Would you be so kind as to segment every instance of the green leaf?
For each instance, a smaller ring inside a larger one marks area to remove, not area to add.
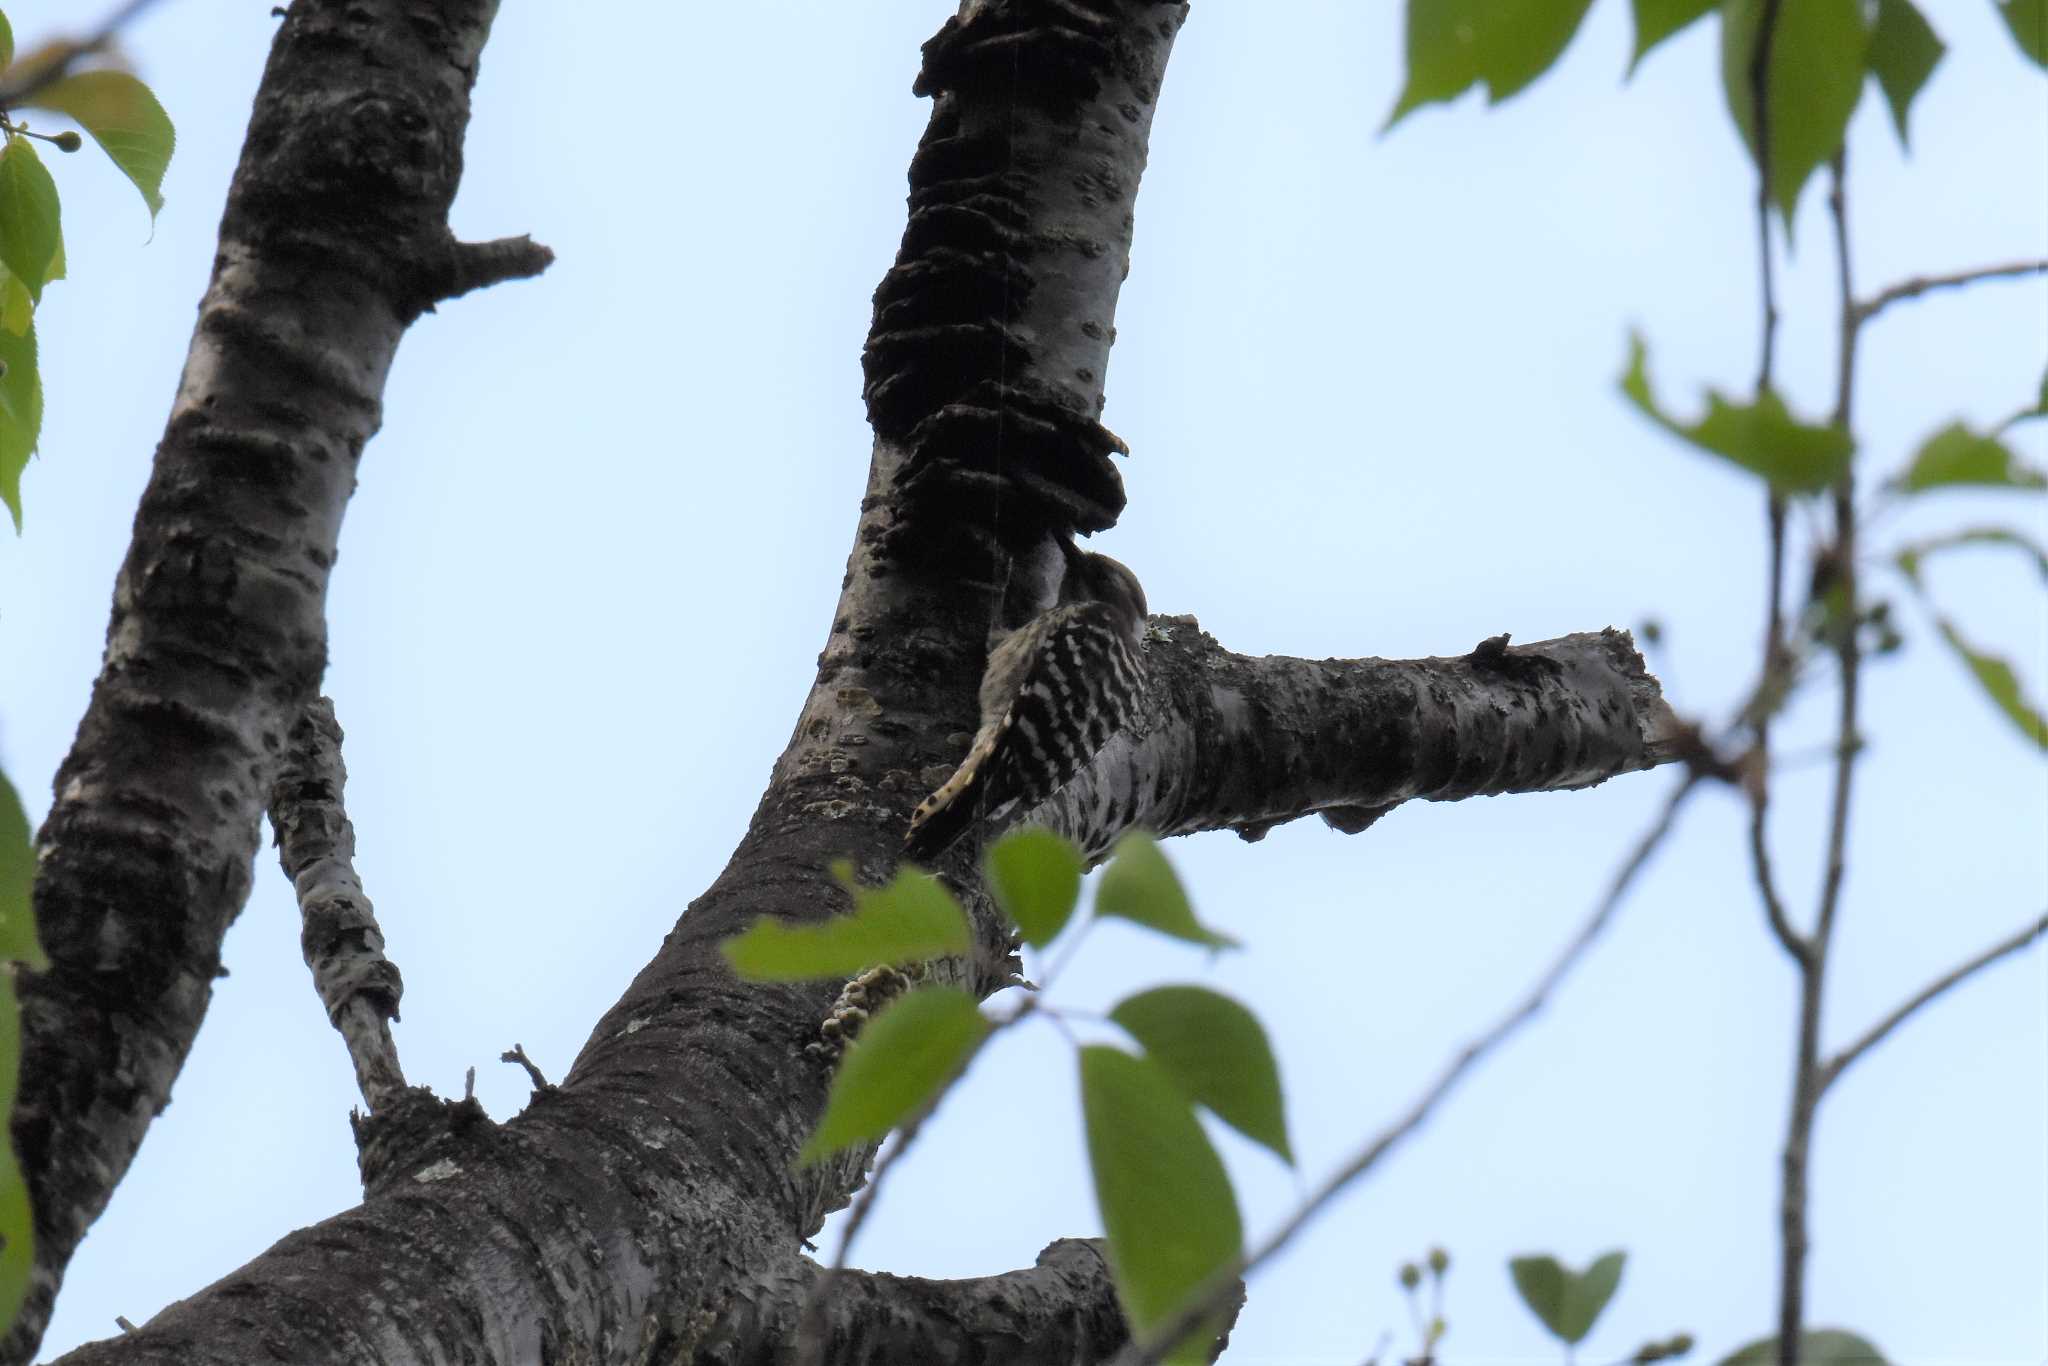
[[[1196,1289],[1231,1265],[1241,1253],[1242,1227],[1233,1188],[1223,1165],[1184,1096],[1160,1066],[1115,1048],[1097,1045],[1080,1049],[1080,1069],[1085,1127],[1095,1191],[1106,1234],[1109,1264],[1135,1335],[1142,1338],[1174,1314]],[[1205,1360],[1184,1342],[1174,1359]]]
[[[0,500],[8,509],[18,534],[23,523],[19,479],[37,443],[42,417],[42,394],[37,365],[36,335],[32,325],[19,336],[0,328]]]
[[[1073,843],[1043,828],[1026,828],[1006,834],[988,852],[988,878],[998,905],[1020,931],[1026,943],[1042,949],[1056,937],[1069,920],[1077,902],[1084,863]]]
[[[23,1301],[33,1265],[33,1227],[27,1191],[11,1141],[0,1141],[0,1333],[9,1328]],[[11,1133],[11,1117],[17,1089],[20,1052],[19,1004],[11,974],[0,973],[0,1123]]]
[[[991,1029],[972,996],[952,986],[925,986],[896,998],[870,1019],[848,1051],[833,1081],[823,1116],[798,1156],[799,1165],[808,1165],[848,1147],[879,1138],[935,1102],[946,1086],[961,1072]]]
[[[1583,1272],[1571,1272],[1550,1255],[1517,1257],[1510,1262],[1511,1277],[1523,1301],[1554,1335],[1567,1344],[1575,1345],[1585,1337],[1614,1294],[1622,1273],[1626,1253],[1616,1250],[1597,1259]]]
[[[2023,696],[2017,675],[2009,663],[2000,657],[1978,651],[1963,638],[1949,619],[1937,616],[1936,623],[1943,638],[1963,661],[1981,688],[2016,727],[2038,748],[2048,752],[2048,719]]]
[[[2048,69],[2048,0],[1996,0],[1998,11],[2021,50],[2038,65]]]
[[[954,898],[931,875],[905,867],[886,888],[870,889],[854,885],[849,864],[835,866],[834,875],[853,893],[854,910],[819,923],[795,925],[765,915],[746,931],[725,941],[720,948],[738,976],[755,981],[789,981],[850,976],[877,965],[899,965],[970,952],[971,938],[966,917]]]
[[[1929,489],[1960,486],[2036,489],[2048,488],[2048,474],[2021,463],[2014,451],[1997,438],[1976,433],[1960,422],[1954,422],[1924,441],[1906,470],[1892,481],[1893,487],[1905,493],[1919,493]]]
[[[0,327],[16,336],[23,335],[32,321],[34,304],[26,288],[12,272],[0,267]]]
[[[1264,1029],[1250,1010],[1228,997],[1199,986],[1163,986],[1131,996],[1114,1007],[1109,1018],[1133,1037],[1191,1100],[1210,1109],[1226,1123],[1292,1165],[1278,1070]]]
[[[23,962],[39,970],[49,966],[36,938],[32,901],[35,858],[28,819],[15,789],[4,773],[0,773],[0,962]]]
[[[27,103],[64,114],[79,124],[137,187],[154,218],[164,203],[159,189],[176,143],[172,122],[148,87],[129,73],[111,70],[95,70],[64,77],[34,94]]]
[[[1867,62],[1889,104],[1901,145],[1908,144],[1908,115],[1910,106],[1943,56],[1946,47],[1911,0],[1878,0],[1876,23],[1871,34]]]
[[[1720,0],[1632,0],[1635,38],[1628,74],[1632,76],[1636,68],[1650,51],[1715,8]]]
[[[4,13],[0,13],[0,71],[12,63],[15,50],[15,43],[11,26]]]
[[[1171,937],[1214,947],[1234,947],[1238,941],[1202,926],[1196,919],[1185,892],[1162,851],[1149,835],[1132,831],[1118,841],[1113,859],[1102,874],[1095,905],[1099,915],[1128,919]]]
[[[0,155],[0,261],[25,285],[33,300],[39,302],[44,283],[62,273],[51,268],[58,263],[61,243],[60,209],[56,185],[26,137],[11,137]]]
[[[1658,404],[1647,377],[1645,344],[1639,335],[1631,335],[1629,365],[1620,385],[1625,396],[1651,420],[1695,447],[1724,458],[1764,478],[1783,494],[1811,494],[1827,489],[1842,477],[1854,452],[1853,438],[1836,426],[1804,424],[1792,417],[1777,394],[1766,390],[1752,405],[1732,402],[1716,391],[1708,391],[1708,412],[1699,422],[1688,424],[1671,417]]]
[[[1987,545],[2007,546],[2020,551],[2032,560],[2036,569],[2044,579],[2048,579],[2048,551],[2022,533],[2003,527],[1972,527],[1903,546],[1893,555],[1894,563],[1916,588],[1921,588],[1920,568],[1926,557],[1951,549]]]
[[[1406,84],[1385,126],[1389,128],[1422,104],[1451,100],[1476,84],[1486,85],[1490,104],[1497,104],[1526,87],[1544,73],[1565,50],[1590,5],[1590,0],[1408,0],[1405,21]]]
[[[1819,1329],[1801,1332],[1799,1339],[1799,1359],[1802,1366],[1885,1366],[1885,1359],[1878,1349],[1861,1336],[1841,1330]],[[1773,1335],[1750,1343],[1722,1360],[1719,1366],[1776,1366],[1781,1358],[1777,1337]]]
[[[1849,120],[1863,90],[1869,34],[1864,26],[1862,0],[1798,0],[1778,5],[1771,38],[1767,93],[1769,130],[1770,196],[1790,227],[1801,189],[1814,171],[1840,150]],[[1756,156],[1754,89],[1751,75],[1763,0],[1726,0],[1722,14],[1722,70],[1724,93],[1744,145]]]

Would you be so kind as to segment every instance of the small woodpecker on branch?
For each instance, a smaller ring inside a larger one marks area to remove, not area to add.
[[[1020,806],[1036,806],[1073,777],[1134,716],[1143,687],[1139,655],[1147,611],[1144,593],[1134,574],[1115,559],[1065,546],[1067,568],[1057,604],[1000,641],[992,651],[980,684],[980,727],[961,766],[913,813],[905,841],[906,856],[926,863],[940,855],[978,818],[999,819]]]

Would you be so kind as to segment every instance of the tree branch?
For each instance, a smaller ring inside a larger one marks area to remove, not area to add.
[[[379,426],[382,389],[406,319],[411,262],[445,236],[469,111],[468,88],[495,4],[445,0],[428,7],[391,0],[298,0],[278,32],[222,219],[215,268],[115,591],[103,666],[41,832],[35,915],[53,966],[20,979],[24,1051],[13,1131],[35,1214],[35,1265],[25,1306],[0,1352],[0,1362],[29,1359],[66,1265],[165,1103],[207,1007],[225,933],[248,894],[264,806],[291,728],[317,688],[326,657],[324,603],[340,525],[364,446]]]
[[[2048,273],[2048,259],[2014,262],[1937,275],[1912,277],[1884,289],[1869,299],[1852,305],[1853,315],[1858,325],[1869,320],[1894,303],[1912,299],[1933,291],[1961,287],[1984,281]]]
[[[1822,1065],[1819,1072],[1819,1089],[1824,1092],[1854,1063],[1919,1010],[1977,973],[2006,957],[2017,953],[2048,932],[2048,913],[1938,977],[1854,1041],[1837,1052]]]
[[[385,1109],[407,1088],[388,1023],[396,1019],[403,988],[399,969],[383,954],[383,936],[353,865],[355,837],[343,803],[346,772],[340,749],[343,737],[330,700],[322,696],[308,703],[292,730],[288,752],[271,791],[270,812],[285,875],[292,881],[302,916],[302,951],[331,1023],[344,1038],[364,1101],[372,1113]]]
[[[817,1319],[824,1357],[836,1366],[897,1366],[901,1363],[971,1361],[989,1366],[1039,1366],[1051,1362],[1104,1363],[1128,1342],[1128,1333],[1103,1254],[1094,1241],[1062,1239],[1043,1249],[1033,1268],[973,1279],[936,1280],[851,1271],[838,1272],[826,1309]],[[817,1300],[815,1280],[830,1273],[807,1261],[795,1261],[768,1276],[760,1294],[739,1301],[702,1341],[697,1360],[713,1359],[736,1366],[778,1366],[788,1360],[797,1324]]]
[[[1534,1017],[1611,921],[1630,887],[1673,827],[1678,812],[1697,787],[1700,776],[1689,770],[1671,793],[1659,815],[1618,868],[1604,897],[1525,997],[1489,1031],[1468,1043],[1399,1120],[1379,1133],[1304,1201],[1282,1226],[1225,1273],[1219,1274],[1144,1346],[1134,1345],[1116,1360],[1115,1366],[1155,1366],[1173,1344],[1231,1302],[1232,1288],[1290,1243],[1326,1206],[1416,1130],[1474,1066]]]
[[[1154,617],[1144,652],[1147,696],[1143,717],[1065,789],[1029,815],[1100,855],[1125,828],[1142,827],[1167,835],[1228,828],[1254,840],[1276,825],[1314,813],[1341,830],[1358,830],[1400,802],[1586,787],[1676,758],[1682,733],[1626,632],[1606,630],[1508,649],[1500,637],[1463,656],[1405,661],[1249,657],[1226,651],[1190,617]]]

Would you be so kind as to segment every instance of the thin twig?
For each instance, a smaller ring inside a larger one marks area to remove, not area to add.
[[[1854,469],[1846,465],[1832,492],[1834,542],[1824,553],[1831,570],[1813,591],[1832,596],[1839,605],[1832,644],[1840,666],[1835,770],[1821,893],[1807,958],[1803,961],[1793,1089],[1782,1160],[1780,1209],[1781,1249],[1779,1356],[1786,1366],[1796,1366],[1802,1341],[1804,1276],[1808,1251],[1808,1187],[1812,1130],[1825,1083],[1820,1057],[1820,1033],[1827,964],[1847,866],[1846,851],[1858,740],[1861,654]],[[1855,305],[1848,228],[1845,150],[1838,150],[1831,161],[1829,206],[1837,266],[1840,332],[1836,401],[1831,425],[1847,433],[1852,415],[1856,355],[1862,319]]]
[[[1837,1080],[1843,1072],[1920,1009],[1972,976],[2002,959],[2020,951],[2048,932],[2048,913],[1937,978],[1850,1044],[1838,1051],[1820,1068],[1820,1086],[1823,1091]]]
[[[100,23],[99,28],[83,39],[53,44],[52,49],[30,69],[17,73],[15,81],[0,83],[0,110],[13,109],[64,77],[77,62],[105,49],[123,28],[156,0],[128,0]]]
[[[1702,779],[1689,769],[1667,799],[1664,807],[1617,870],[1603,899],[1521,1002],[1488,1031],[1465,1046],[1402,1117],[1374,1137],[1298,1206],[1294,1213],[1256,1249],[1208,1281],[1171,1320],[1149,1338],[1149,1345],[1132,1344],[1115,1359],[1115,1366],[1156,1366],[1167,1351],[1222,1308],[1241,1280],[1280,1252],[1313,1218],[1422,1124],[1471,1068],[1540,1011],[1554,991],[1611,921],[1633,882],[1671,830],[1680,809]]]
[[[1765,634],[1761,680],[1757,693],[1766,703],[1753,718],[1756,766],[1748,784],[1751,807],[1750,838],[1753,871],[1771,930],[1790,957],[1804,964],[1808,949],[1789,921],[1774,875],[1768,848],[1769,738],[1771,714],[1776,705],[1777,682],[1786,667],[1783,624],[1787,508],[1784,496],[1774,488],[1766,495],[1769,553]],[[1779,319],[1770,228],[1772,202],[1769,81],[1771,54],[1781,0],[1763,0],[1748,75],[1758,181],[1755,208],[1761,306],[1759,363],[1755,388],[1759,397],[1773,388],[1776,333]]]
[[[1995,279],[2021,277],[2048,272],[2048,259],[2015,262],[1939,275],[1913,277],[1888,287],[1869,299],[1853,306],[1857,323],[1866,322],[1892,304],[1918,297],[1927,293]]]

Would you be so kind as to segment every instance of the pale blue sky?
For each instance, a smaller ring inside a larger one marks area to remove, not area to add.
[[[908,94],[918,49],[948,5],[506,5],[485,58],[456,229],[476,239],[528,231],[559,254],[547,277],[450,303],[407,336],[349,516],[332,593],[332,692],[346,730],[361,870],[408,986],[398,1040],[409,1077],[515,1113],[527,1082],[495,1057],[515,1041],[559,1077],[600,1013],[725,860],[787,735],[830,620],[868,455],[856,357],[903,220],[904,169],[928,107]],[[1754,669],[1762,556],[1760,495],[1740,477],[1652,432],[1614,393],[1629,328],[1644,330],[1661,394],[1689,413],[1703,385],[1746,386],[1757,348],[1749,173],[1720,106],[1711,23],[1659,50],[1626,89],[1627,6],[1602,0],[1554,75],[1502,109],[1432,108],[1377,138],[1400,78],[1396,3],[1204,3],[1182,33],[1157,121],[1109,384],[1108,424],[1130,443],[1128,514],[1100,543],[1139,570],[1156,610],[1190,613],[1234,649],[1320,656],[1454,654],[1503,629],[1524,640],[1660,617],[1669,641],[1651,660],[1681,711],[1723,717]],[[1387,1327],[1409,1343],[1392,1267],[1437,1242],[1453,1252],[1445,1358],[1459,1366],[1558,1359],[1507,1283],[1511,1254],[1631,1252],[1620,1295],[1580,1356],[1594,1366],[1683,1327],[1710,1361],[1773,1323],[1775,1162],[1787,1096],[1794,984],[1750,892],[1736,799],[1710,791],[1561,999],[1254,1286],[1229,1363],[1357,1363]],[[1404,809],[1357,838],[1303,822],[1251,847],[1221,836],[1171,846],[1205,917],[1248,944],[1221,961],[1105,930],[1060,994],[1090,1006],[1159,980],[1207,980],[1254,1004],[1280,1050],[1306,1185],[1339,1161],[1513,998],[1570,932],[1675,779],[1656,773],[1581,793]],[[70,270],[40,319],[49,414],[20,541],[0,535],[0,754],[38,816],[96,670],[112,578],[175,384],[267,40],[267,5],[160,4],[130,46],[181,130],[155,235],[130,188],[90,154],[60,161]],[[1811,1319],[1862,1331],[1901,1362],[2048,1359],[2048,961],[2036,948],[1927,1012],[1838,1087],[1817,1133]],[[53,1351],[142,1319],[356,1196],[349,1066],[300,965],[289,890],[266,853],[206,1026],[168,1109],[73,1266],[48,1344]],[[2048,891],[2048,780],[1903,601],[1909,652],[1868,672],[1869,735],[1827,1025],[1843,1041],[1937,972],[2040,911]],[[2019,60],[1985,0],[1930,0],[1924,8],[1953,51],[1914,113],[1916,158],[1904,162],[1873,90],[1851,133],[1856,271],[1863,284],[2048,252],[2048,82]],[[883,1198],[856,1261],[900,1273],[973,1276],[1028,1264],[1049,1239],[1096,1231],[1066,1048],[1049,1030],[1005,1042],[934,1122]],[[2048,289],[2035,282],[1938,297],[1888,313],[1867,334],[1856,419],[1873,475],[1956,415],[1992,422],[2024,403],[2048,362]],[[1933,575],[1969,630],[2048,692],[2042,595],[2021,565],[1987,554]],[[1831,391],[1833,287],[1819,194],[1808,193],[1785,297],[1781,375],[1796,405],[1817,416]],[[1817,763],[1780,778],[1776,843],[1784,883],[1810,915],[1826,773]],[[1885,520],[1876,543],[1993,518],[2043,532],[2042,500],[1954,495]],[[1225,1139],[1255,1231],[1292,1205],[1297,1178]],[[5,8],[25,43],[80,12],[77,0],[16,0]],[[1819,697],[1780,728],[1788,752],[1826,742]],[[2014,438],[2039,463],[2048,437],[2039,423]]]

